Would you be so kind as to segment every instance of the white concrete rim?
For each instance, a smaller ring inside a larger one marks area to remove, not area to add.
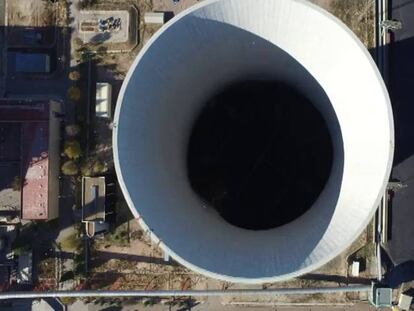
[[[344,244],[325,258],[294,272],[280,276],[273,277],[253,278],[244,278],[236,277],[215,273],[193,264],[183,258],[161,240],[157,236],[148,226],[137,211],[138,209],[132,200],[124,180],[123,172],[120,164],[118,148],[118,125],[122,103],[127,87],[133,73],[132,69],[128,73],[123,84],[118,97],[114,119],[113,142],[114,161],[119,183],[129,206],[142,227],[149,232],[154,243],[159,245],[162,249],[173,257],[176,261],[193,270],[206,276],[230,282],[255,284],[260,283],[266,283],[284,280],[299,276],[312,271],[333,259],[347,248],[350,244]],[[385,173],[382,179],[382,186],[373,206],[379,206],[382,196],[385,191],[388,181],[392,166],[394,146],[394,127],[390,102],[386,87],[376,66],[370,55],[363,44],[359,40],[351,30],[338,19],[319,7],[304,0],[290,0],[311,7],[318,12],[343,27],[365,55],[377,77],[377,81],[382,86],[383,94],[386,99],[389,119],[388,129],[391,137],[387,164]],[[133,63],[131,68],[135,68],[145,54],[156,40],[177,21],[185,16],[202,8],[218,2],[228,0],[206,0],[184,11],[176,16],[165,25],[155,34],[152,37],[141,51]],[[372,208],[370,216],[363,221],[358,229],[355,233],[352,240],[356,239],[366,227],[377,209]]]

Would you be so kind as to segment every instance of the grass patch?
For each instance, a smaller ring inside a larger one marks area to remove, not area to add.
[[[116,228],[112,231],[105,235],[105,241],[104,239],[105,244],[110,244],[111,246],[115,246],[124,247],[129,246],[128,236],[129,234],[128,227],[128,223],[123,223]]]
[[[70,235],[60,243],[61,249],[64,251],[72,252],[80,248],[82,241],[80,237],[75,233],[74,233]]]

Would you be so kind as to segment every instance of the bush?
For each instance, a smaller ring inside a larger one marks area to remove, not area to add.
[[[75,101],[79,101],[81,97],[81,92],[79,88],[75,86],[71,86],[68,91],[68,95],[71,100]]]
[[[106,171],[106,167],[104,163],[99,160],[95,158],[89,158],[83,162],[81,166],[81,172],[83,176],[89,176],[98,175],[103,173]]]
[[[74,233],[70,235],[60,243],[60,245],[63,251],[72,252],[76,250],[80,247],[81,242],[82,242],[80,237],[78,237],[76,233]]]
[[[71,71],[69,74],[69,79],[73,81],[76,81],[80,79],[81,77],[81,75],[79,71]]]
[[[23,254],[24,253],[28,252],[30,250],[30,246],[28,245],[23,245],[12,249],[12,250],[14,254],[14,255],[19,256]]]
[[[70,124],[72,125],[67,125],[65,128],[65,132],[67,136],[74,137],[78,135],[79,135],[80,131],[80,126],[76,124]]]
[[[71,176],[78,174],[78,168],[75,162],[71,161],[67,161],[62,165],[61,170],[64,175]]]
[[[104,164],[101,161],[97,160],[94,164],[92,170],[94,174],[100,174],[104,173],[106,169]]]
[[[128,246],[129,246],[128,235],[129,235],[129,231],[128,224],[127,223],[123,223],[113,230],[107,233],[104,237],[105,239],[105,243],[115,246],[123,247]]]
[[[10,186],[14,191],[20,191],[21,189],[21,180],[20,176],[15,176]]]
[[[76,160],[80,158],[81,154],[81,148],[79,142],[74,140],[70,140],[72,141],[66,141],[64,147],[64,154],[70,159]]]
[[[61,297],[60,300],[64,305],[69,305],[73,304],[76,300],[76,298],[74,297]]]
[[[143,231],[141,230],[136,230],[138,231],[133,231],[131,234],[131,239],[134,240],[138,240],[142,239],[143,235]]]
[[[73,40],[73,44],[75,48],[77,48],[82,47],[84,43],[83,43],[82,39],[81,39],[78,37],[77,37]]]
[[[81,174],[84,176],[88,177],[92,176],[92,169],[91,165],[88,161],[88,160],[84,162],[83,162],[80,169],[81,170]]]

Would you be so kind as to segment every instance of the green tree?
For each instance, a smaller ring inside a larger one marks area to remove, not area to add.
[[[73,44],[76,49],[77,49],[83,46],[83,44],[84,44],[82,39],[78,37],[77,37],[73,40]]]
[[[97,160],[93,165],[92,170],[94,174],[100,174],[104,173],[106,169],[104,163],[100,162],[102,161]]]
[[[67,306],[68,305],[70,305],[77,301],[76,297],[62,297],[60,298],[59,298],[62,303]]]
[[[81,148],[79,142],[75,140],[69,140],[71,141],[66,141],[64,147],[64,154],[70,159],[76,160],[80,158],[81,154]]]
[[[20,191],[21,189],[21,184],[22,184],[20,176],[15,176],[10,186],[11,186],[11,188],[15,191]]]
[[[67,161],[62,165],[61,170],[64,175],[73,176],[71,175],[76,175],[78,172],[78,168],[75,162],[73,161]]]
[[[79,88],[80,87],[72,86],[71,86],[68,91],[68,95],[71,100],[75,101],[79,101],[81,97],[81,92]]]
[[[103,173],[106,171],[106,167],[104,163],[98,159],[94,157],[90,157],[90,158],[84,160],[82,164],[80,169],[83,176],[89,176],[98,175]]]
[[[65,132],[67,136],[73,137],[77,136],[80,132],[80,126],[77,124],[70,124],[65,127]]]
[[[90,164],[86,161],[87,162],[82,163],[80,170],[83,176],[89,177],[92,176],[92,168]]]
[[[73,81],[76,81],[80,79],[81,77],[81,75],[79,71],[71,71],[69,74],[69,79]]]

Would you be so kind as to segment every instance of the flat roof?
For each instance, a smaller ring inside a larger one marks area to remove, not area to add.
[[[18,122],[48,120],[49,118],[49,112],[48,103],[41,102],[43,103],[24,104],[16,102],[12,102],[9,104],[5,104],[0,100],[0,122],[9,122],[7,123]]]
[[[147,24],[164,24],[165,20],[165,12],[146,12],[144,16],[144,22]]]
[[[50,55],[43,53],[33,53],[15,52],[15,72],[32,73],[46,73],[50,72]]]
[[[49,163],[48,145],[49,131],[49,127],[48,122],[31,122],[22,124],[22,177],[23,181],[22,192],[22,205],[21,214],[23,219],[40,220],[48,219],[48,185]]]
[[[96,116],[101,117],[110,117],[111,113],[111,106],[112,88],[111,84],[104,82],[100,82],[96,83],[96,101],[95,110]]]
[[[0,190],[3,189],[4,196],[0,196],[1,202],[11,202],[10,197],[12,194],[14,199],[12,205],[20,207],[20,216],[24,219],[36,219],[43,220],[48,219],[48,184],[49,156],[48,152],[49,144],[49,104],[44,102],[36,102],[23,104],[15,101],[0,102],[0,138],[2,143],[0,143],[0,170],[3,174],[4,182],[0,184]],[[10,182],[19,175],[22,182],[22,186],[19,193],[10,188]]]

